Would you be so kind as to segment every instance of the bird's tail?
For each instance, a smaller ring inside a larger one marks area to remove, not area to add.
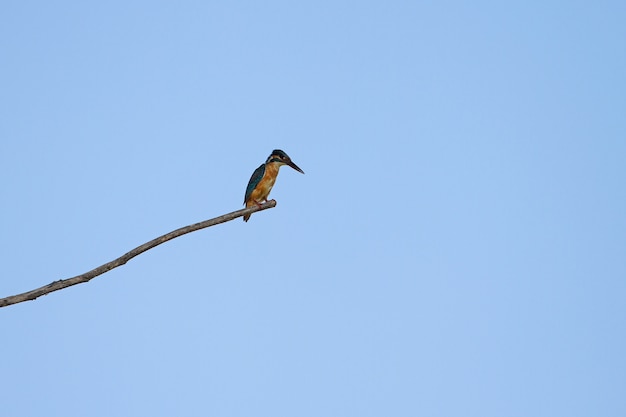
[[[247,222],[250,218],[251,214],[247,214],[243,216],[244,223],[245,222]]]

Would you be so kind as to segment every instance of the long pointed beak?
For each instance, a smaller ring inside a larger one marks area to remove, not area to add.
[[[303,174],[304,174],[304,171],[297,166],[296,164],[291,161],[287,164],[295,170]]]

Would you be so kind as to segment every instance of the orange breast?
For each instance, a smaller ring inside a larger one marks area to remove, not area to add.
[[[278,175],[279,167],[272,163],[266,165],[264,175],[263,177],[257,186],[252,192],[249,199],[246,203],[247,207],[254,205],[255,201],[260,203],[266,201]]]

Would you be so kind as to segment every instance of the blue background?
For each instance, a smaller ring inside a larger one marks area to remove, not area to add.
[[[0,310],[2,366],[0,397],[4,416],[626,416],[626,3],[619,1],[430,2],[426,1],[43,2],[5,0],[0,8],[0,166],[2,189],[0,296],[12,295],[88,271],[163,233],[240,208],[250,173],[276,148],[284,149],[307,175],[283,168],[271,195],[278,207],[253,215],[247,224],[240,219],[173,240],[92,281]]]

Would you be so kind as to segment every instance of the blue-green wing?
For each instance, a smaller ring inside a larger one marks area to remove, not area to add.
[[[263,164],[257,168],[252,175],[247,186],[244,199],[244,205],[246,202],[250,196],[252,192],[259,183],[263,177],[265,170],[265,164]]]

